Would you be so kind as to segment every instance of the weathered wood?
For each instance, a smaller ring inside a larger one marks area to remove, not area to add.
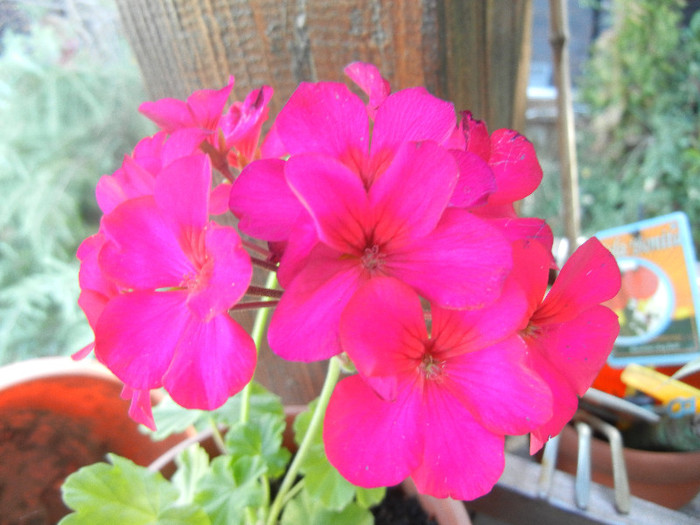
[[[357,60],[375,63],[396,89],[423,84],[432,93],[455,102],[458,109],[470,109],[479,118],[486,120],[491,129],[507,126],[522,130],[530,52],[531,0],[336,0],[332,3],[325,0],[116,0],[151,98],[171,97],[184,98],[195,89],[219,87],[227,82],[230,73],[236,76],[235,94],[239,98],[263,84],[273,85],[277,92],[271,107],[274,115],[300,81],[343,80],[342,66]]]
[[[443,48],[440,72],[440,95],[455,102],[456,107],[470,109],[478,119],[485,120],[491,130],[506,127],[523,131],[531,50],[532,0],[447,0],[438,3],[442,30],[440,44]]]

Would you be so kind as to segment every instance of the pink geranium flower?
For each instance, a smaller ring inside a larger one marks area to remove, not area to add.
[[[400,146],[388,167],[367,191],[361,178],[340,161],[326,155],[300,154],[290,157],[285,166],[286,180],[311,217],[318,242],[301,264],[274,312],[268,335],[271,348],[286,359],[307,361],[327,358],[339,352],[338,324],[342,310],[363,282],[378,276],[392,276],[408,284],[435,304],[455,308],[478,307],[492,302],[499,296],[503,282],[511,266],[510,247],[499,231],[466,211],[447,207],[459,173],[452,155],[433,142],[409,143]],[[284,258],[279,269],[281,274],[287,262]]]
[[[552,400],[548,387],[526,365],[527,347],[515,334],[526,304],[518,287],[510,287],[492,308],[464,311],[432,308],[432,330],[427,331],[420,299],[412,289],[392,278],[378,278],[371,281],[354,296],[342,315],[340,336],[343,348],[356,366],[360,374],[341,380],[331,398],[324,423],[324,441],[329,461],[352,483],[366,487],[395,485],[411,475],[420,492],[442,497],[473,499],[489,491],[501,475],[504,465],[504,434],[524,434],[550,417]]]
[[[260,155],[258,144],[262,127],[268,115],[268,105],[274,91],[269,85],[250,92],[243,102],[234,102],[226,112],[223,112],[234,85],[234,77],[230,76],[228,85],[218,90],[198,90],[188,97],[186,102],[172,98],[166,98],[153,102],[146,102],[139,107],[139,111],[152,120],[166,133],[171,134],[184,130],[188,130],[195,133],[204,151],[210,155],[214,167],[230,179],[233,179],[229,168],[241,169]]]
[[[531,433],[531,453],[538,451],[549,437],[557,435],[574,414],[578,406],[578,399],[591,385],[609,355],[619,331],[619,323],[615,312],[600,304],[616,295],[620,287],[620,272],[613,256],[597,239],[591,238],[574,252],[562,269],[550,291],[545,295],[551,256],[539,243],[524,243],[515,249],[515,272],[528,298],[529,308],[520,335],[529,347],[529,364],[549,385],[555,398],[555,408],[551,419]]]
[[[228,311],[245,293],[251,278],[252,265],[235,230],[209,221],[208,210],[211,169],[207,156],[197,154],[172,162],[156,176],[153,194],[127,200],[103,217],[100,234],[82,248],[83,265],[81,283],[89,287],[83,293],[87,313],[95,330],[95,355],[125,383],[125,397],[132,399],[132,413],[144,424],[153,427],[147,391],[163,386],[179,404],[191,408],[214,409],[239,390],[251,379],[256,361],[256,352],[250,336],[230,318]]]

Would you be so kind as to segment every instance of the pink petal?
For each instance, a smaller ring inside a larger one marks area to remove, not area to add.
[[[139,289],[154,289],[179,286],[185,275],[194,275],[196,271],[191,262],[185,255],[179,245],[171,224],[164,220],[152,197],[142,197],[127,201],[120,205],[111,213],[103,217],[102,226],[109,240],[101,250],[98,261],[103,272],[111,279],[124,288]]]
[[[131,401],[129,412],[129,416],[133,420],[144,425],[155,432],[156,427],[151,408],[151,398],[149,390],[135,390],[127,385],[124,385],[120,398]]]
[[[214,130],[217,126],[234,85],[234,77],[230,75],[228,84],[219,90],[207,89],[195,91],[187,98],[187,105],[191,111],[193,119],[197,126],[205,129]]]
[[[401,143],[411,141],[433,141],[439,144],[449,139],[456,126],[456,117],[453,104],[433,96],[422,87],[416,87],[399,91],[388,96],[377,110],[376,118],[372,134],[372,144],[371,148],[372,156],[379,154],[383,151],[395,151]]]
[[[451,150],[451,151],[458,163],[460,174],[457,184],[451,198],[450,205],[463,208],[477,207],[486,204],[489,194],[496,188],[494,175],[487,163],[477,155],[473,153],[463,151]]]
[[[505,340],[478,351],[463,353],[457,356],[445,353],[445,388],[468,409],[478,422],[488,430],[497,434],[519,435],[527,433],[548,420],[552,414],[552,399],[550,390],[537,374],[526,367],[525,362],[527,347],[519,337],[513,336]],[[436,346],[441,347],[442,341],[438,333]]]
[[[510,246],[497,230],[464,210],[449,208],[445,212],[436,229],[429,235],[399,247],[393,248],[385,263],[386,273],[396,277],[410,285],[426,298],[440,306],[451,308],[480,307],[495,301],[501,292],[504,281],[512,265]]]
[[[196,154],[178,159],[167,166],[158,174],[154,191],[154,197],[164,216],[171,218],[174,227],[181,231],[189,232],[203,229],[209,219],[208,212],[212,173],[209,157],[203,154]]]
[[[424,353],[424,343],[428,338],[422,306],[416,293],[409,287],[394,279],[385,277],[376,277],[364,284],[347,305],[341,316],[340,325],[340,339],[342,348],[348,355],[368,384],[385,399],[394,399],[396,395],[397,380],[404,376],[412,377]]]
[[[235,147],[248,161],[253,160],[263,123],[267,120],[269,102],[273,94],[273,89],[269,86],[264,86],[259,89],[250,92],[243,103],[234,103],[227,114],[222,119],[221,125],[228,148]]]
[[[542,170],[539,164],[533,145],[523,136],[513,130],[501,129],[495,131],[491,136],[491,154],[488,162],[496,177],[497,191],[490,195],[489,203],[494,204],[510,203],[521,199],[529,195],[537,188],[542,178]]]
[[[548,385],[552,393],[553,405],[552,417],[545,423],[531,432],[530,447],[530,454],[536,453],[550,437],[558,435],[566,423],[570,421],[578,408],[578,398],[569,384],[538,351],[532,351],[528,355],[529,365]]]
[[[482,121],[474,118],[471,112],[465,111],[461,113],[461,120],[460,125],[463,130],[466,142],[466,151],[477,154],[483,161],[488,162],[491,154],[491,142],[486,124]]]
[[[230,209],[239,219],[239,229],[243,232],[254,237],[271,241],[281,241],[287,239],[296,220],[302,213],[306,213],[301,203],[287,183],[284,172],[285,162],[279,159],[263,159],[250,164],[244,169],[236,180],[231,191],[229,203]]]
[[[209,200],[209,209],[208,211],[210,215],[221,215],[229,211],[229,206],[230,196],[233,185],[226,181],[215,186],[211,192]]]
[[[612,254],[595,238],[591,238],[578,248],[565,264],[550,291],[539,309],[533,322],[537,324],[542,324],[550,322],[561,322],[572,318],[579,312],[593,305],[601,303],[615,296],[621,287],[620,271]]]
[[[419,493],[428,494],[440,498],[449,497],[460,500],[471,500],[489,492],[498,480],[504,470],[504,437],[490,432],[476,422],[469,412],[449,392],[432,382],[425,391],[417,424],[425,441],[421,464],[411,474]]]
[[[505,281],[501,295],[495,302],[483,308],[458,310],[441,308],[437,306],[432,306],[432,338],[439,338],[442,346],[452,349],[452,355],[462,347],[464,352],[478,350],[503,339],[511,335],[521,328],[525,317],[528,313],[528,305],[524,292],[515,279],[509,277]]]
[[[192,126],[193,122],[186,103],[180,100],[172,98],[164,98],[154,102],[144,102],[138,107],[139,112],[154,122],[165,132],[170,133],[176,130]]]
[[[191,317],[175,348],[172,363],[163,377],[163,385],[177,403],[187,408],[211,410],[219,407],[230,397],[238,392],[252,379],[257,357],[255,346],[249,334],[225,313],[204,324]]]
[[[285,359],[296,361],[314,361],[328,358],[341,352],[338,333],[341,312],[361,284],[362,273],[357,262],[341,258],[340,254],[320,244],[309,257],[309,262],[290,284],[275,310],[268,331],[268,342],[273,351]]]
[[[619,331],[619,322],[616,314],[606,307],[597,305],[580,314],[574,319],[547,330],[549,325],[541,328],[541,333],[531,336],[539,339],[539,347],[544,356],[567,381],[578,395],[582,396],[591,385],[608,357]]]
[[[135,389],[152,389],[162,386],[161,378],[170,365],[174,351],[191,317],[185,306],[186,293],[181,291],[170,292],[133,292],[117,296],[108,303],[99,320],[95,335],[95,356],[103,363],[121,380]]]
[[[322,82],[320,83],[301,83],[279,114],[276,120],[276,130],[288,153],[293,154],[309,152],[321,153],[335,157],[348,166],[361,167],[369,147],[368,119],[364,105],[360,98],[351,92],[348,87],[340,83]]]
[[[277,273],[277,279],[281,286],[286,289],[295,277],[303,268],[311,252],[320,242],[317,233],[316,228],[310,215],[305,210],[297,219],[292,228],[290,235],[283,252],[280,258],[280,262]]]
[[[343,253],[353,253],[360,255],[365,246],[365,232],[371,219],[367,195],[361,180],[357,175],[333,157],[310,154],[299,154],[288,159],[285,169],[286,178],[292,189],[314,220],[319,238],[325,243]]]
[[[366,487],[391,486],[402,482],[421,461],[423,448],[422,428],[416,426],[416,417],[419,412],[419,397],[406,392],[393,402],[382,401],[357,375],[342,380],[334,390],[325,415],[323,435],[326,453],[329,460],[347,480],[356,485]]]
[[[344,73],[368,95],[369,101],[367,108],[368,114],[371,119],[375,118],[377,109],[384,101],[390,93],[390,85],[388,81],[382,77],[378,68],[372,64],[360,62],[353,62],[344,68]]]
[[[369,197],[377,223],[373,230],[374,242],[380,245],[397,238],[413,238],[422,237],[434,230],[448,203],[459,176],[458,167],[450,153],[431,142],[407,143],[401,145],[388,168],[372,186],[369,192]]]
[[[245,293],[252,278],[252,265],[250,257],[243,247],[240,238],[234,228],[221,226],[212,222],[206,232],[206,262],[196,278],[196,288],[190,289],[187,304],[192,311],[203,321],[207,321],[216,315],[228,311]]]
[[[528,324],[532,315],[540,305],[548,286],[549,272],[552,262],[552,255],[539,242],[525,241],[518,241],[513,243],[513,253],[514,265],[511,274],[511,278],[518,282],[527,299],[528,305],[526,316]]]

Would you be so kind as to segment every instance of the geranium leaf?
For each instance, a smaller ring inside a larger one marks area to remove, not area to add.
[[[240,393],[232,397],[216,410],[210,411],[183,408],[166,395],[160,403],[153,408],[153,414],[157,429],[153,434],[153,438],[157,440],[163,439],[174,433],[182,432],[188,428],[193,426],[198,432],[210,426],[212,420],[219,424],[231,427],[237,424],[240,419],[242,397]],[[251,390],[250,403],[250,419],[254,419],[263,414],[275,414],[283,417],[284,409],[279,397],[253,381],[250,386]]]
[[[192,503],[195,495],[198,482],[209,471],[209,457],[206,451],[198,444],[194,444],[185,449],[176,457],[175,461],[177,469],[172,478],[173,485],[178,489],[180,494],[178,500],[179,503]]]
[[[369,489],[360,487],[356,487],[356,500],[357,504],[364,508],[368,509],[381,503],[384,499],[386,495],[386,487],[381,487]]]
[[[267,413],[257,416],[244,424],[237,424],[226,433],[226,445],[229,452],[234,458],[249,456],[258,456],[262,458],[267,468],[267,473],[272,479],[282,475],[291,455],[289,451],[282,447],[282,435],[285,428],[285,421],[283,415]]]
[[[213,525],[233,525],[245,523],[245,508],[261,506],[264,501],[264,492],[259,480],[260,476],[265,473],[266,468],[261,458],[257,457],[244,457],[232,462],[230,456],[219,456],[212,461],[210,471],[200,479],[194,501],[203,507],[211,519]]]
[[[374,521],[372,514],[367,510],[356,504],[352,503],[339,511],[335,511],[324,507],[321,501],[316,500],[305,491],[302,491],[299,495],[287,504],[281,521],[281,525],[297,525],[301,523],[305,525],[326,525],[331,523],[334,525],[373,525]]]
[[[68,477],[62,487],[64,503],[76,512],[61,520],[60,525],[91,525],[97,523],[127,523],[134,525],[209,525],[210,521],[201,507],[193,504],[181,505],[177,503],[179,491],[158,473],[151,472],[127,459],[110,453],[107,457],[112,464],[98,463],[82,468]]]

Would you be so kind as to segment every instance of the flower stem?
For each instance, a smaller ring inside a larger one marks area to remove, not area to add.
[[[279,490],[271,506],[270,513],[266,522],[269,525],[275,525],[280,514],[284,504],[288,499],[287,495],[292,488],[297,476],[300,466],[304,459],[316,435],[321,429],[326,409],[332,393],[340,375],[340,361],[336,356],[330,359],[324,384],[307,431],[291,464],[287,471]]]
[[[257,312],[251,334],[256,350],[259,351],[271,309],[269,308],[261,308]],[[240,419],[240,423],[246,423],[249,418],[250,411],[251,381],[243,388],[242,393]],[[276,273],[270,273],[267,278],[265,286],[268,289],[274,289],[276,285]]]

